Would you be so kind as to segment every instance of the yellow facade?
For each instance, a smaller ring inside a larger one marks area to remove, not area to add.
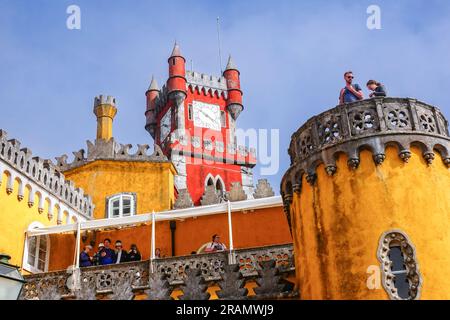
[[[49,203],[45,201],[43,211],[38,209],[39,198],[37,196],[32,206],[29,205],[27,200],[29,197],[30,189],[26,187],[23,198],[18,196],[19,185],[18,180],[14,182],[13,190],[7,191],[7,186],[6,182],[8,178],[7,173],[1,172],[3,176],[2,182],[0,186],[0,224],[1,228],[0,237],[0,253],[5,253],[11,256],[10,263],[21,267],[24,253],[25,233],[33,222],[38,222],[45,226],[53,226],[57,225],[57,213],[55,209],[53,211],[53,217],[49,220],[48,213]],[[23,273],[27,273],[26,269]]]
[[[386,153],[386,160],[378,167],[372,159],[372,152],[362,151],[360,155],[360,164],[357,170],[348,169],[346,156],[340,155],[336,163],[337,171],[334,176],[328,176],[323,165],[316,167],[317,181],[312,187],[303,176],[301,193],[294,192],[291,207],[291,217],[296,256],[297,279],[303,299],[389,299],[388,295],[381,284],[380,262],[377,257],[380,238],[384,232],[397,229],[405,233],[416,250],[418,268],[422,281],[420,291],[420,299],[450,299],[450,206],[450,169],[445,166],[439,153],[431,166],[424,161],[421,149],[411,148],[412,157],[407,164],[399,158],[397,149],[388,146]]]
[[[136,214],[162,211],[171,209],[174,202],[174,176],[176,172],[171,162],[151,162],[104,160],[97,160],[71,170],[64,173],[67,179],[74,181],[76,185],[82,187],[92,198],[95,206],[94,213],[94,219],[101,219],[106,218],[106,199],[111,196],[122,193],[136,193]]]

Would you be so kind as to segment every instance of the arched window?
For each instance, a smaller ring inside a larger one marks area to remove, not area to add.
[[[107,198],[107,218],[114,218],[125,217],[135,215],[136,201],[136,195],[133,193],[124,193],[118,194]]]
[[[28,271],[34,273],[47,272],[48,270],[50,247],[50,240],[48,235],[41,236],[28,237],[25,246],[25,251],[23,264],[23,268]],[[28,231],[40,227],[44,226],[36,221],[29,226]]]
[[[214,183],[214,179],[213,181],[212,177],[209,177],[207,180],[207,181],[206,185],[209,186],[214,186],[215,184]]]
[[[391,299],[400,300],[411,300],[418,299],[421,284],[421,280],[416,259],[414,248],[406,235],[400,231],[396,230],[387,232],[381,238],[379,247],[378,256],[381,263],[381,267],[383,275],[383,283],[384,287]]]

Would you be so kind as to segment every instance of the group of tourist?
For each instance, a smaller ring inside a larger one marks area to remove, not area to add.
[[[103,265],[116,264],[125,262],[140,261],[141,259],[141,255],[135,243],[130,246],[130,250],[127,251],[123,249],[122,241],[118,240],[115,243],[115,250],[111,248],[111,240],[107,237],[103,242],[98,245],[98,251],[91,257],[89,253],[94,249],[91,245],[86,245],[83,250],[80,254],[80,267],[87,267],[97,265]]]
[[[90,253],[93,249],[93,245],[86,245],[80,255],[80,259],[79,263],[80,267],[87,267],[99,265],[119,264],[125,262],[141,261],[142,257],[135,243],[130,246],[130,250],[127,251],[123,249],[122,241],[118,240],[115,243],[115,250],[111,248],[111,240],[107,237],[103,242],[99,244],[97,252],[91,256]],[[209,253],[227,250],[226,245],[220,242],[220,237],[217,233],[212,236],[212,241],[208,243],[204,249],[204,253]],[[161,258],[161,250],[158,248],[155,249],[155,258]],[[191,254],[198,254],[194,250]]]
[[[364,96],[361,88],[357,83],[353,84],[354,75],[352,71],[348,71],[344,73],[344,78],[346,82],[346,86],[342,89],[341,88],[339,99],[340,104],[349,103],[360,100],[364,100]],[[379,82],[375,80],[369,80],[366,85],[371,92],[369,96],[370,98],[377,97],[384,97],[387,95],[386,90],[384,85]]]

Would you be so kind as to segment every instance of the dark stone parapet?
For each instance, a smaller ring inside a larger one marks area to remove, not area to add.
[[[271,298],[295,296],[292,286],[288,287],[282,285],[286,276],[295,272],[292,244],[254,248],[242,249],[234,251],[235,264],[229,264],[229,252],[209,253],[153,260],[154,273],[151,272],[151,261],[146,261],[82,268],[77,272],[72,270],[42,273],[25,276],[27,282],[24,286],[20,300],[53,300],[68,299],[91,300],[105,298],[116,300],[132,300],[136,294],[144,293],[148,295],[148,299],[169,299],[172,291],[181,288],[186,298],[199,297],[206,298],[205,289],[208,284],[218,284],[221,289],[217,293],[221,299],[248,299],[242,287],[246,280],[256,280],[264,291],[264,298]],[[267,279],[266,274],[277,274],[280,283]],[[239,285],[229,279],[239,280]],[[195,286],[202,283],[206,286]],[[269,265],[265,261],[273,261]]]

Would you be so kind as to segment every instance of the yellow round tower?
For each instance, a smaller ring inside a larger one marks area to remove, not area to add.
[[[113,136],[113,120],[117,113],[115,98],[108,96],[99,95],[101,96],[94,98],[94,113],[97,118],[97,140],[103,139],[101,140],[109,141]]]
[[[283,177],[281,188],[286,213],[289,219],[295,247],[297,277],[301,299],[450,299],[450,152],[450,141],[447,121],[437,108],[413,99],[389,98],[376,98],[339,106],[314,117],[293,134],[289,150],[291,165]]]

